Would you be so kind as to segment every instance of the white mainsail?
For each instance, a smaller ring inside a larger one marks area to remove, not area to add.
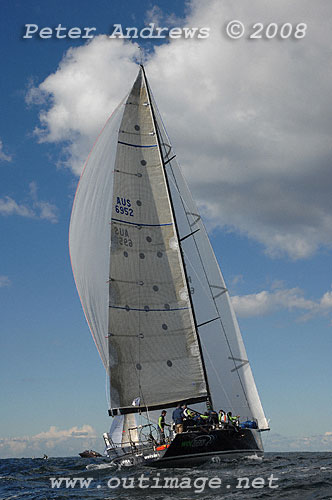
[[[195,325],[191,311],[182,260],[165,180],[165,176],[145,80],[141,71],[125,103],[125,108],[120,127],[114,170],[113,207],[111,222],[109,328],[110,367],[111,373],[111,405],[113,409],[120,408],[124,411],[132,411],[132,402],[140,397],[140,407],[158,408],[183,400],[195,400],[204,398],[206,390]]]
[[[245,417],[257,419],[261,429],[268,428],[244,347],[241,335],[220,270],[201,219],[177,164],[174,153],[149,89],[142,68],[128,98],[122,103],[103,129],[88,159],[77,190],[70,225],[70,252],[75,279],[85,314],[105,367],[110,376],[112,415],[172,406],[178,401],[197,402],[211,398],[215,408],[222,408]]]

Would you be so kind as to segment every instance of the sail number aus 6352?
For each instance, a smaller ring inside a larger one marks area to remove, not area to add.
[[[132,204],[131,205],[131,200],[126,198],[121,197],[117,197],[116,199],[116,203],[115,208],[116,213],[121,214],[132,216],[134,216],[133,209],[131,208]]]

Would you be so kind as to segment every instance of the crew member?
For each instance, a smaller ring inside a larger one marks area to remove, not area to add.
[[[189,410],[186,404],[185,403],[182,407],[185,419],[186,418],[192,418],[194,414],[190,409]]]
[[[160,444],[164,444],[165,442],[165,426],[169,426],[170,425],[165,422],[166,413],[167,414],[166,410],[163,410],[160,415],[158,421],[158,427]]]
[[[194,412],[193,412],[189,409],[188,408],[186,404],[185,403],[182,407],[183,411],[184,420],[183,422],[185,431],[194,424],[193,423]]]
[[[184,413],[182,407],[181,409],[181,404],[178,404],[176,409],[173,411],[172,418],[174,422],[175,426],[175,432],[178,433],[182,433],[184,429],[183,425],[183,421]]]
[[[220,427],[223,427],[227,422],[227,414],[221,409],[220,408],[218,415],[218,422]]]
[[[239,416],[232,416],[232,412],[228,412],[227,415],[228,422],[233,425],[233,426],[237,428],[239,425]]]
[[[203,425],[205,425],[209,423],[210,417],[209,412],[205,412],[203,416],[203,414],[200,414],[200,417]]]
[[[209,410],[208,411],[209,419],[209,423],[213,426],[218,425],[218,416],[216,412],[212,409],[211,409]]]

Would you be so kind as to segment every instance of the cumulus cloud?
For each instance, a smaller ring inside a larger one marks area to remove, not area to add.
[[[324,432],[326,433],[312,436],[299,436],[295,437],[289,436],[285,436],[275,433],[270,433],[266,442],[265,450],[271,452],[293,452],[297,451],[306,452],[321,452],[325,451],[332,452],[332,432]]]
[[[231,300],[235,310],[239,317],[250,317],[266,315],[279,310],[295,311],[300,313],[300,320],[306,321],[315,316],[321,315],[323,316],[332,312],[332,291],[328,291],[318,300],[311,300],[304,297],[304,292],[299,288],[286,289],[282,288],[269,291],[265,290],[257,293],[240,296],[233,296]]]
[[[3,147],[3,143],[1,139],[0,141],[0,161],[3,161],[8,162],[12,161],[12,157],[4,152]]]
[[[40,126],[35,128],[35,134],[40,142],[65,142],[64,151],[66,158],[65,164],[71,167],[76,174],[80,174],[84,162],[101,128],[113,110],[118,106],[119,102],[129,90],[137,71],[136,66],[132,60],[139,52],[138,45],[118,40],[110,40],[105,36],[99,36],[86,45],[68,50],[55,73],[50,75],[36,88],[31,85],[26,97],[28,104],[49,104],[40,111]]]
[[[156,47],[146,63],[147,73],[184,170],[196,198],[209,222],[260,242],[271,257],[287,255],[294,259],[311,257],[321,246],[332,246],[332,178],[330,171],[332,144],[330,139],[332,98],[330,90],[332,81],[330,18],[332,14],[332,6],[321,0],[313,3],[309,0],[273,0],[267,9],[264,0],[234,2],[214,0],[191,0],[183,26],[210,26],[210,38],[203,40],[177,39]],[[87,153],[108,115],[129,88],[137,71],[133,59],[137,53],[137,46],[129,41],[112,40],[99,36],[86,45],[68,51],[54,74],[48,77],[37,87],[30,89],[28,99],[46,103],[41,107],[40,124],[35,131],[40,141],[61,142],[65,144],[66,163],[77,175],[81,170]],[[291,23],[308,22],[307,35],[301,40],[231,40],[226,38],[223,29],[227,20],[238,18],[248,27],[258,20],[262,22]],[[159,8],[152,8],[147,14],[147,20],[164,20]]]
[[[76,426],[71,428],[67,430],[61,430],[54,426],[50,426],[49,430],[35,435],[32,439],[58,439],[62,440],[66,438],[72,437],[76,438],[77,437],[96,437],[96,434],[93,428],[89,425],[83,425],[80,429]]]
[[[58,223],[57,207],[54,204],[38,199],[37,192],[37,184],[33,182],[29,184],[29,198],[28,202],[21,203],[17,202],[9,196],[0,197],[0,215],[6,216],[15,215],[36,219],[47,220],[52,223]]]
[[[69,429],[62,430],[52,425],[48,431],[39,433],[33,436],[6,438],[0,440],[0,456],[3,458],[22,457],[41,456],[45,453],[52,456],[61,456],[76,455],[85,449],[102,449],[102,440],[97,436],[95,431],[92,426],[86,424],[81,427],[75,426]]]

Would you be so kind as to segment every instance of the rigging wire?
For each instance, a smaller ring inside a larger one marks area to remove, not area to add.
[[[170,175],[167,175],[168,179],[171,179],[172,183],[176,190],[180,198],[186,217],[186,218],[190,228],[191,226],[186,209],[186,207],[189,213],[190,209],[185,201],[182,196],[180,192],[176,178],[171,162],[169,162],[169,167],[172,173],[174,181]],[[242,380],[237,369],[238,378],[246,401],[251,413],[253,414]],[[220,322],[230,353],[232,358],[234,358],[231,347],[229,341],[222,319],[220,317]],[[196,239],[193,237],[198,255],[208,283],[207,273],[200,253],[197,244]],[[221,315],[219,309],[211,290],[210,289],[210,294],[214,303],[218,315]],[[205,233],[205,228],[201,222],[201,227]],[[235,369],[236,367],[235,360],[233,359]],[[216,258],[212,251],[213,256],[216,262]],[[200,221],[196,221],[197,224]],[[168,138],[166,131],[165,132]]]
[[[106,369],[105,376],[106,374],[105,383],[106,401],[108,405],[108,408],[111,408],[111,404],[110,389],[109,382],[110,378],[108,373]]]
[[[210,288],[210,295],[213,301],[215,308],[217,312],[220,317],[219,319],[231,356],[233,359],[234,366],[236,369],[236,364],[234,358],[235,357],[233,354],[223,321],[221,317],[222,315],[220,311],[215,298]],[[174,178],[174,185],[180,197],[186,215],[187,221],[190,227],[190,222],[188,216],[186,209],[185,211],[186,204],[179,190],[174,171],[170,163],[170,168]],[[206,269],[199,250],[197,242],[193,235],[193,239],[195,243],[196,248],[205,276],[207,282],[209,285],[209,282]],[[249,409],[252,414],[253,414],[240,374],[237,369],[237,373],[240,384]],[[202,231],[206,231],[202,223],[200,223]],[[188,212],[190,208],[187,206]],[[199,221],[196,222],[199,223]],[[223,285],[223,279],[222,282]]]

